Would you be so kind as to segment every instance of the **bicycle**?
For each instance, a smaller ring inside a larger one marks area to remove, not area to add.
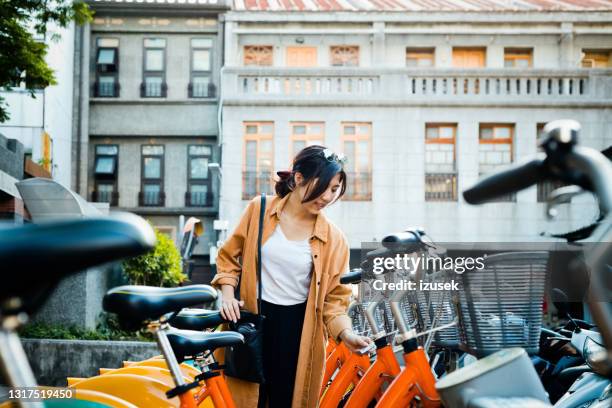
[[[0,286],[0,366],[5,379],[10,387],[37,387],[36,381],[16,331],[22,325],[27,321],[27,316],[38,309],[60,280],[72,274],[100,264],[144,253],[155,246],[155,236],[151,226],[141,218],[130,214],[122,214],[113,218],[74,220],[4,229],[0,235],[0,263],[9,271],[19,271],[23,273],[14,274]],[[59,400],[47,400],[46,405],[64,405],[101,406],[97,403],[131,408],[135,406],[114,396],[92,391],[76,391],[76,398],[82,402]],[[41,407],[42,403],[17,400],[16,405],[23,407]]]

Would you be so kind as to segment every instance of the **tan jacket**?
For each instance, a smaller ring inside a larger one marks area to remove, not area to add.
[[[327,220],[323,214],[319,213],[316,219],[313,234],[309,240],[313,261],[313,271],[302,332],[292,407],[316,407],[324,371],[326,338],[326,332],[337,339],[341,331],[351,327],[351,322],[346,313],[351,292],[349,286],[340,284],[339,277],[349,269],[349,247],[346,239],[341,231]],[[257,240],[260,206],[260,197],[256,197],[250,202],[234,232],[219,250],[217,257],[217,273],[212,281],[212,285],[219,287],[226,284],[236,287],[240,281],[240,296],[246,310],[257,313],[257,289],[256,268]],[[259,385],[227,377],[229,387],[239,408],[252,408],[257,406]],[[267,196],[262,241],[262,246],[275,230],[283,207],[291,193],[282,199],[276,196]]]

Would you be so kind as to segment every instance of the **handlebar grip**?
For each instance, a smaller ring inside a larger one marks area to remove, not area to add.
[[[536,159],[527,163],[511,167],[486,177],[478,182],[477,184],[463,192],[463,196],[466,201],[471,204],[480,204],[498,197],[525,189],[537,183],[546,179],[548,175],[544,165],[544,161],[540,159]]]

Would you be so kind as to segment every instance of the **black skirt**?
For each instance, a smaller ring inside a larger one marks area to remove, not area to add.
[[[263,328],[263,342],[264,372],[267,383],[260,385],[259,407],[264,407],[267,399],[268,408],[287,408],[291,406],[295,381],[302,329],[306,307],[306,302],[289,306],[273,304],[262,300],[262,313],[265,317]]]

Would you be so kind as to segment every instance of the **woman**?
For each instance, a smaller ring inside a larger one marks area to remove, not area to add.
[[[228,377],[228,382],[236,403],[239,407],[252,408],[267,401],[269,408],[316,407],[324,370],[325,344],[328,334],[337,340],[341,340],[353,351],[363,348],[372,342],[369,338],[357,335],[352,330],[350,320],[346,313],[351,292],[349,287],[340,284],[339,277],[348,271],[349,247],[343,233],[325,218],[322,210],[342,196],[346,188],[346,175],[343,169],[343,160],[323,146],[309,146],[300,151],[294,159],[291,170],[277,173],[280,177],[275,186],[276,196],[267,198],[262,237],[262,314],[266,317],[264,321],[264,369],[267,384],[259,389],[258,385]],[[250,202],[234,232],[219,250],[217,258],[217,273],[211,283],[222,290],[222,316],[233,322],[240,318],[240,306],[252,312],[257,312],[257,287],[256,268],[257,236],[261,198],[257,197]],[[235,298],[235,290],[240,282],[240,301]]]

